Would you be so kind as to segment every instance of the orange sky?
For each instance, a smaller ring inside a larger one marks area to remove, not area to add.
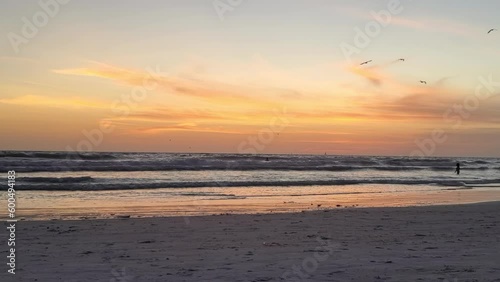
[[[2,133],[0,150],[67,150],[266,153],[408,155],[417,152],[427,155],[478,156],[500,156],[500,78],[498,46],[500,35],[484,36],[488,25],[478,19],[465,23],[450,16],[438,17],[438,7],[416,5],[409,13],[396,16],[393,22],[372,39],[369,46],[347,59],[342,52],[342,43],[352,43],[355,27],[361,27],[373,20],[371,12],[383,9],[384,5],[365,8],[354,6],[317,7],[312,3],[310,14],[318,13],[318,17],[309,21],[294,18],[295,9],[290,16],[297,21],[256,14],[257,8],[238,8],[239,14],[222,21],[208,11],[189,5],[181,10],[184,15],[199,16],[189,22],[179,15],[162,23],[156,22],[155,14],[142,18],[125,9],[108,23],[95,12],[78,8],[79,3],[68,7],[43,30],[18,54],[6,47],[0,50],[0,129]],[[5,34],[19,26],[18,17],[30,11],[12,6],[15,16],[3,17]],[[324,9],[343,14],[333,22],[330,30],[321,22]],[[396,40],[411,41],[417,36],[419,44],[395,44]],[[113,21],[134,25],[131,29],[114,26]],[[268,30],[272,23],[282,23],[280,30]],[[434,131],[439,131],[443,141],[435,141]],[[485,15],[489,15],[487,6],[481,6]],[[95,18],[94,22],[86,22],[85,17]],[[162,25],[164,37],[157,34]],[[364,66],[359,63],[367,60],[373,60]],[[184,33],[173,27],[184,27]]]

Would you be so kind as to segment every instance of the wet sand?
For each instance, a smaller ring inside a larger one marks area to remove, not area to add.
[[[17,228],[17,254],[18,262],[15,277],[4,272],[0,276],[0,281],[500,281],[500,202],[463,205],[384,208],[344,208],[293,213],[202,216],[198,217],[134,218],[86,220],[19,221]],[[0,255],[4,259],[7,253],[5,246]]]
[[[360,207],[394,207],[413,206],[446,205],[472,203],[491,201],[500,201],[500,192],[495,188],[459,188],[450,190],[446,188],[437,189],[424,186],[386,186],[372,189],[376,192],[369,192],[365,186],[357,186],[341,187],[344,191],[340,193],[326,186],[309,186],[307,187],[268,187],[266,191],[262,191],[263,187],[227,188],[217,188],[212,191],[217,194],[223,193],[243,195],[242,197],[223,198],[183,197],[171,197],[168,193],[176,189],[154,189],[110,191],[73,191],[69,192],[49,191],[20,191],[18,195],[18,203],[17,216],[29,220],[72,219],[104,219],[117,217],[119,215],[128,215],[135,217],[211,215],[225,213],[269,213],[296,212],[317,210],[319,204],[323,210],[349,206]],[[183,193],[197,193],[185,188],[178,190]],[[415,191],[419,187],[436,190],[429,190]],[[6,219],[7,214],[0,214],[0,219]]]

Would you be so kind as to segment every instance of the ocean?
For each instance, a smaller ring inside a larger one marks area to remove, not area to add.
[[[16,189],[23,197],[19,201],[32,215],[43,210],[45,214],[61,213],[61,209],[80,207],[82,211],[87,207],[112,213],[114,208],[125,206],[133,207],[150,205],[176,207],[175,212],[179,214],[190,201],[189,206],[217,205],[217,211],[224,205],[232,206],[231,211],[238,205],[245,205],[244,199],[252,199],[249,203],[257,205],[264,203],[289,203],[308,202],[311,196],[316,196],[315,200],[354,195],[368,199],[374,194],[421,193],[450,190],[479,189],[500,192],[500,158],[463,158],[433,157],[423,158],[371,156],[299,155],[263,155],[188,153],[120,153],[102,152],[88,153],[2,151],[0,155],[0,171],[16,171]],[[454,172],[457,161],[461,166],[461,174],[457,176]],[[210,213],[214,209],[206,208],[205,212]]]

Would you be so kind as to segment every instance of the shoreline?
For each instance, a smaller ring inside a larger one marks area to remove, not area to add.
[[[269,212],[241,213],[223,213],[203,214],[181,215],[168,215],[146,216],[134,216],[127,214],[122,214],[111,217],[66,218],[58,219],[54,218],[46,219],[28,219],[21,217],[17,217],[18,222],[37,223],[46,222],[44,223],[61,221],[66,222],[93,221],[104,221],[129,220],[165,219],[166,220],[183,218],[186,223],[192,218],[197,218],[201,219],[209,217],[226,216],[255,216],[259,217],[263,216],[284,215],[295,215],[307,213],[315,213],[359,210],[361,211],[375,209],[398,209],[427,208],[442,207],[455,208],[463,206],[486,205],[498,205],[500,210],[500,200],[493,200],[489,201],[485,201],[456,203],[437,203],[425,205],[387,206],[361,206],[357,205],[347,206],[341,206],[333,208],[312,209],[295,211]],[[8,218],[0,218],[0,220],[4,221]]]
[[[116,192],[108,192],[104,195],[100,192],[88,192],[84,194],[59,194],[58,192],[36,193],[19,192],[17,216],[25,220],[40,220],[103,219],[121,217],[183,217],[220,214],[258,214],[289,213],[316,210],[331,210],[350,208],[424,206],[477,203],[483,202],[500,201],[500,193],[494,188],[423,191],[368,193],[322,194],[311,193],[309,186],[301,191],[309,190],[307,194],[302,194],[297,190],[297,195],[271,195],[236,197],[225,199],[220,199],[180,197],[172,198],[157,195],[158,190],[135,190],[136,194]],[[223,192],[230,194],[225,188],[218,188],[215,193]],[[251,188],[243,192],[250,194],[253,193]],[[172,189],[164,190],[170,194]],[[240,190],[233,193],[244,193]],[[6,219],[4,214],[0,219]]]
[[[17,226],[19,265],[19,273],[15,276],[25,281],[53,281],[58,280],[73,281],[192,281],[304,281],[493,281],[499,277],[500,242],[498,236],[500,229],[500,202],[470,204],[411,207],[389,207],[322,210],[294,213],[193,216],[188,218],[174,217],[78,220],[21,221]],[[14,281],[10,276],[5,281]]]

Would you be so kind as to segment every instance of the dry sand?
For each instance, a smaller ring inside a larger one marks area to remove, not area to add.
[[[500,202],[463,205],[393,208],[351,208],[306,212],[257,215],[226,215],[195,217],[144,218],[68,221],[18,221],[17,234],[17,275],[7,274],[5,265],[0,281],[295,281],[500,281]],[[6,261],[6,247],[2,247],[1,257]]]

